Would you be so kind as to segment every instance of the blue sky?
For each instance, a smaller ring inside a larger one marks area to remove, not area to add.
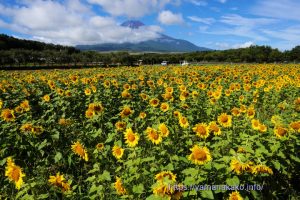
[[[262,45],[268,45],[281,50],[288,50],[300,44],[300,0],[176,0],[59,0],[55,1],[45,0],[0,0],[0,32],[17,37],[67,45],[104,43],[109,42],[119,43],[126,42],[138,42],[157,38],[162,33],[175,38],[185,39],[199,46],[217,49],[224,49],[246,47],[253,44]],[[139,20],[147,25],[136,30],[120,26],[122,22],[130,19]]]

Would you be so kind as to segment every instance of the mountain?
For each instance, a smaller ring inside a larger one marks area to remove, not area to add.
[[[106,51],[126,51],[159,52],[186,52],[203,51],[207,51],[212,50],[204,47],[199,47],[188,41],[180,39],[176,39],[166,35],[162,34],[158,38],[137,43],[128,43],[130,42],[120,44],[116,43],[107,43],[91,45],[77,45],[76,48],[85,51],[85,50]],[[137,29],[142,26],[144,26],[143,22],[138,21],[130,20],[132,21],[127,21],[121,24],[121,26],[128,27],[132,29]]]

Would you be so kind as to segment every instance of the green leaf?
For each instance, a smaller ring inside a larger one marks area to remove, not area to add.
[[[186,177],[184,181],[183,180],[184,185],[192,185],[196,183],[196,181],[194,177]]]
[[[49,195],[50,194],[40,194],[42,195],[38,195],[37,199],[48,199]]]
[[[89,194],[93,193],[98,190],[98,187],[97,186],[93,184],[90,189],[89,192]]]
[[[163,197],[156,195],[151,195],[145,199],[148,200],[168,200],[168,198],[167,197]]]
[[[239,178],[236,176],[232,177],[234,178],[230,178],[226,179],[226,181],[227,185],[232,186],[236,186],[240,184]]]
[[[295,161],[299,163],[300,163],[300,159],[299,158],[294,156],[295,155],[290,155],[290,158]]]
[[[38,146],[38,150],[40,150],[46,146],[47,146],[47,139],[46,139]]]
[[[96,176],[94,175],[92,176],[87,178],[86,181],[89,182],[93,182],[96,178]]]
[[[113,132],[113,133],[108,134],[108,136],[105,142],[106,143],[107,143],[111,142],[114,138],[116,134],[116,133]]]
[[[201,192],[201,196],[204,198],[210,199],[214,199],[214,196],[212,191],[210,190],[202,190]]]
[[[155,158],[153,155],[152,157],[148,157],[141,159],[142,164],[143,162],[147,162],[155,160]]]
[[[102,175],[100,175],[100,179],[104,180],[111,181],[110,172],[109,172],[105,170],[104,171]]]
[[[59,132],[56,133],[51,135],[51,138],[54,139],[59,140]]]
[[[230,149],[229,153],[232,155],[236,155],[236,152],[232,149]]]
[[[214,168],[217,168],[215,169],[219,170],[223,168],[226,168],[227,166],[225,164],[213,163]]]
[[[212,108],[207,108],[206,110],[206,114],[209,115],[211,114],[212,110]]]
[[[182,171],[183,174],[194,176],[193,177],[197,175],[198,174],[198,170],[194,168],[188,168]]]
[[[55,162],[56,163],[57,163],[61,160],[62,156],[63,155],[59,152],[57,152],[54,158]]]
[[[165,168],[165,170],[169,170],[170,171],[174,170],[174,167],[172,163],[169,163]]]
[[[139,194],[143,193],[144,189],[144,185],[142,184],[138,184],[140,185],[134,185],[133,188],[133,192]]]
[[[272,162],[274,165],[275,169],[280,170],[280,163],[276,160],[277,161],[272,161]]]

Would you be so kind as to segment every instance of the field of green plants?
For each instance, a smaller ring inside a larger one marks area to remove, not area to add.
[[[177,67],[173,66],[129,67],[72,70],[0,71],[0,199],[145,199],[149,200],[180,199],[228,199],[232,200],[253,199],[297,199],[300,195],[300,65],[246,64],[236,65]],[[194,189],[202,185],[226,185],[226,189]],[[235,186],[259,185],[259,187],[240,190]]]

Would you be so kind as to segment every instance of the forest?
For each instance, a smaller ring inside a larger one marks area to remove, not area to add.
[[[0,66],[13,66],[24,65],[35,66],[42,65],[65,64],[74,65],[79,64],[83,65],[93,63],[105,65],[126,65],[128,66],[137,64],[140,60],[144,64],[158,64],[164,61],[168,61],[169,64],[178,64],[184,60],[192,63],[211,62],[248,63],[276,63],[274,62],[294,63],[300,61],[300,46],[297,46],[290,50],[284,52],[269,46],[262,46],[254,45],[247,48],[232,49],[226,50],[218,50],[184,53],[169,53],[147,52],[125,52],[127,51],[113,52],[81,51],[74,47],[50,44],[35,41],[19,39],[2,34],[0,36]]]

